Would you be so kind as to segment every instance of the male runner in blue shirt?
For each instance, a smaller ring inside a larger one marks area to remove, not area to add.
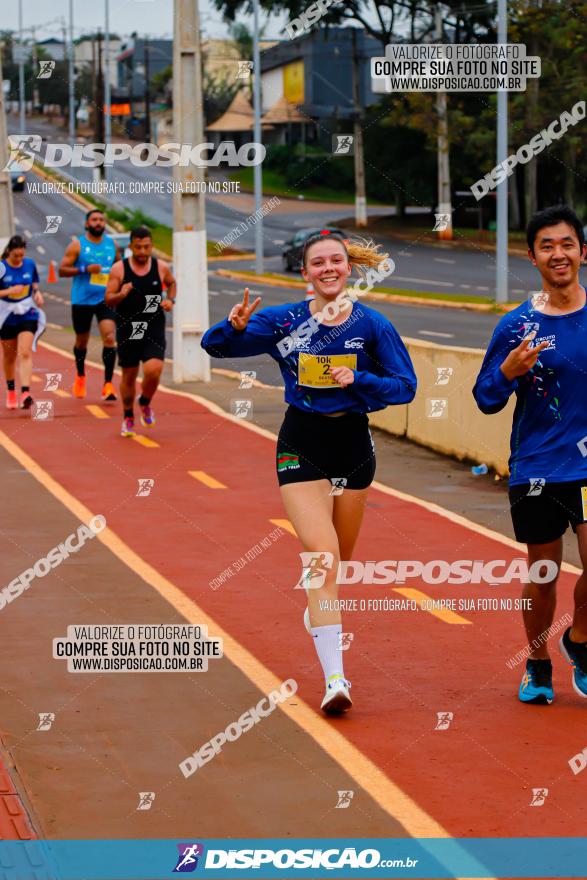
[[[103,345],[104,381],[101,398],[106,401],[116,400],[116,394],[112,381],[116,358],[116,313],[104,301],[110,270],[113,263],[120,259],[119,249],[110,236],[105,234],[106,220],[104,213],[96,208],[86,213],[85,234],[71,241],[66,250],[59,268],[59,277],[72,277],[71,301],[72,305],[72,323],[76,336],[74,350],[77,373],[72,392],[76,398],[86,398],[85,361],[92,320],[96,316]]]
[[[587,316],[586,291],[579,281],[579,267],[587,252],[581,221],[569,207],[557,206],[539,212],[530,221],[527,228],[528,256],[542,277],[542,291],[501,319],[494,333],[473,391],[480,410],[488,415],[503,410],[513,392],[517,396],[511,441],[509,498],[516,540],[527,544],[529,565],[539,560],[553,560],[560,569],[563,545],[562,537],[570,524],[576,534],[582,566],[587,564]],[[554,619],[557,577],[547,583],[525,585],[523,597],[531,600],[531,608],[522,612],[529,645],[532,649],[519,691],[519,700],[529,703],[551,703],[553,699],[552,668],[545,636]],[[574,594],[575,609],[572,627],[566,629],[560,641],[561,654],[574,666],[573,685],[579,695],[587,698],[587,578],[583,571],[577,582]]]

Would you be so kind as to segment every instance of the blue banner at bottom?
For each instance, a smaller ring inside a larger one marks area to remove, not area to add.
[[[225,880],[232,878],[337,878],[411,878],[417,880],[429,878],[587,878],[587,838],[505,838],[501,839],[461,838],[428,839],[402,838],[310,839],[273,838],[267,839],[196,839],[150,840],[0,841],[0,875],[3,880],[163,880],[183,874]]]

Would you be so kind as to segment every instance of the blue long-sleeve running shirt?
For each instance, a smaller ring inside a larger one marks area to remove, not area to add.
[[[520,485],[536,478],[543,478],[550,482],[567,482],[587,477],[587,305],[572,313],[561,315],[547,315],[524,303],[503,318],[496,327],[473,390],[474,397],[481,411],[487,414],[496,413],[504,408],[513,392],[517,395],[510,444],[510,485]],[[530,332],[537,332],[532,347],[548,340],[550,346],[542,351],[534,367],[525,375],[509,382],[501,371],[500,366],[508,355]]]
[[[338,325],[318,324],[311,314],[309,300],[297,303],[268,307],[252,315],[245,331],[236,331],[226,319],[211,327],[204,335],[201,345],[212,357],[225,358],[248,357],[267,353],[278,362],[284,381],[286,402],[303,410],[327,413],[344,411],[363,413],[382,409],[391,404],[409,403],[414,397],[417,382],[411,360],[404,344],[394,327],[382,314],[356,301],[346,320]],[[354,370],[354,381],[344,389],[337,385],[330,374],[330,369],[337,366],[347,366]]]

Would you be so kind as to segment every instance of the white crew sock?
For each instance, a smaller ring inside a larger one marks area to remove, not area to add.
[[[315,646],[323,671],[327,685],[334,678],[339,677],[344,678],[342,651],[340,649],[342,628],[341,624],[313,627],[311,631],[314,641]]]

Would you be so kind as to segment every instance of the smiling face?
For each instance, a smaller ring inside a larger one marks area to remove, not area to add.
[[[335,297],[344,290],[348,279],[351,273],[351,268],[345,248],[342,242],[331,238],[326,238],[322,240],[318,240],[306,250],[305,264],[302,270],[302,276],[313,285],[315,292],[326,299],[330,299]]]
[[[528,251],[529,257],[540,273],[545,287],[565,287],[578,282],[578,277],[581,260],[587,252],[587,246],[580,246],[576,231],[567,222],[560,222],[554,225],[542,227],[538,232],[534,244],[534,252]]]

